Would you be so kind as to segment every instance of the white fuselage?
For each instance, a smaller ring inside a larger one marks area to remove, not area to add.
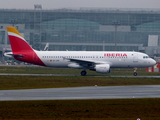
[[[134,52],[119,51],[121,52],[113,51],[102,51],[104,52],[99,51],[93,52],[95,51],[36,51],[36,53],[46,66],[51,67],[69,67],[70,64],[75,63],[71,61],[68,59],[72,59],[86,61],[91,61],[98,64],[109,64],[111,68],[130,68],[139,67],[139,68],[143,67],[147,67],[152,66],[156,64],[156,61],[151,58],[149,58],[146,54],[138,52]]]

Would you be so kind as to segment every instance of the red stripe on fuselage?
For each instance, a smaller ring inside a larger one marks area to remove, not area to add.
[[[46,66],[41,60],[35,52],[25,40],[23,40],[20,38],[13,36],[9,35],[10,42],[12,50],[12,53],[16,55],[21,55],[24,57],[17,57],[15,56],[14,58],[20,61],[27,62],[33,64],[44,66]]]

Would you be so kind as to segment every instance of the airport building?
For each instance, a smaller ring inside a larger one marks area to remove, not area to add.
[[[0,60],[3,60],[3,53],[6,49],[10,49],[9,43],[6,31],[6,26],[12,26],[16,27],[32,47],[37,50],[43,50],[46,44],[49,43],[49,50],[56,50],[60,51],[64,50],[73,51],[140,51],[146,53],[152,57],[156,56],[160,56],[160,9],[127,9],[95,8],[66,9],[62,9],[44,10],[41,5],[35,5],[33,9],[0,9]]]

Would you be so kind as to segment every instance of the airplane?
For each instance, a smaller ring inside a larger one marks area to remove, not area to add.
[[[156,61],[148,56],[147,54],[139,52],[131,51],[38,51],[32,48],[18,31],[13,27],[9,27],[5,28],[7,29],[9,39],[12,51],[11,56],[20,61],[42,66],[49,67],[67,68],[71,68],[82,69],[81,74],[81,76],[85,76],[87,74],[86,70],[91,70],[95,71],[99,73],[110,73],[110,69],[113,68],[142,68],[153,66],[156,64]],[[136,69],[134,69],[134,74],[132,75],[137,76],[137,74]]]

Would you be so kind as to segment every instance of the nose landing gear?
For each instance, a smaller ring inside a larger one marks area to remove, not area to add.
[[[134,72],[133,75],[136,76],[137,76],[137,71],[136,73],[137,69],[138,68],[134,68]]]

